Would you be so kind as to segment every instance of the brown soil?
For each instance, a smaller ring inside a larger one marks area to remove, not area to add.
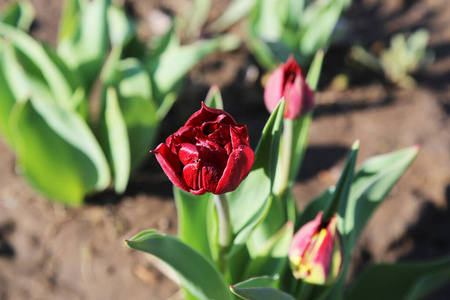
[[[415,261],[450,255],[450,118],[450,2],[446,0],[400,1],[365,0],[356,2],[348,14],[354,25],[347,39],[331,49],[327,57],[309,142],[304,164],[293,191],[301,208],[327,186],[336,182],[350,146],[355,139],[361,139],[359,163],[371,156],[418,144],[422,148],[416,160],[372,218],[354,254],[354,273],[361,271],[368,263],[384,261]],[[176,210],[171,194],[171,186],[152,156],[133,177],[125,194],[121,197],[108,193],[96,194],[84,208],[66,208],[49,202],[28,187],[14,171],[14,154],[0,141],[0,299],[166,299],[177,293],[177,285],[160,272],[151,256],[125,248],[123,241],[142,230],[152,228],[172,234],[176,233]],[[262,90],[259,81],[248,75],[258,71],[246,48],[232,53],[214,54],[190,73],[184,92],[164,123],[159,141],[178,128],[190,113],[197,110],[211,84],[217,83],[222,89],[226,109],[239,121],[248,125],[254,147],[268,115],[262,102]],[[369,44],[375,41],[387,41],[392,33],[413,30],[425,26],[431,33],[430,44],[436,55],[436,62],[417,76],[418,86],[410,90],[398,90],[368,76],[362,79],[343,61],[349,45],[359,40]],[[62,1],[32,0],[38,15],[32,34],[54,45]],[[146,22],[149,11],[162,7],[180,12],[174,1],[153,1],[135,0],[126,2],[141,20],[140,29],[144,35],[152,30]],[[351,86],[344,91],[334,90],[330,84],[332,77],[344,71],[351,75]],[[450,299],[443,292],[430,299]]]

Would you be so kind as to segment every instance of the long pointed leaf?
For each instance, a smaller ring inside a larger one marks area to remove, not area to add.
[[[354,181],[352,185],[347,208],[345,223],[345,232],[350,235],[349,242],[349,249],[352,249],[370,217],[374,211],[415,158],[418,152],[418,147],[414,146],[405,149],[390,153],[373,157],[366,161],[354,176]]]
[[[110,171],[103,153],[98,143],[87,125],[78,114],[72,111],[63,109],[55,104],[39,99],[33,99],[23,104],[17,104],[11,117],[11,122],[15,125],[14,140],[18,157],[18,164],[20,169],[33,186],[49,197],[69,205],[80,205],[85,195],[92,192],[105,189],[110,181]]]
[[[275,288],[277,279],[268,277],[258,277],[237,284],[230,287],[231,291],[236,295],[244,299],[251,300],[295,300],[295,298],[286,293],[279,290]]]
[[[102,146],[110,162],[114,176],[114,186],[116,193],[122,194],[126,188],[130,174],[130,149],[127,131],[126,124],[119,106],[119,103],[117,93],[113,87],[109,87],[106,94],[106,100],[105,107],[102,113],[102,117],[100,121],[101,125],[103,141]]]
[[[263,130],[261,139],[255,152],[255,159],[252,170],[248,176],[235,191],[227,194],[229,202],[233,229],[233,233],[238,233],[247,227],[249,224],[256,225],[255,221],[260,220],[267,209],[273,183],[272,180],[276,167],[278,152],[278,148],[281,131],[284,108],[284,101],[281,100],[276,110],[272,113]],[[242,242],[247,239],[250,232],[247,232],[245,237],[242,237]]]
[[[362,274],[357,279],[350,289],[345,299],[348,300],[358,300],[362,299],[369,300],[395,300],[404,299],[410,295],[416,284],[420,283],[423,279],[436,274],[447,272],[446,281],[448,284],[449,280],[448,272],[450,271],[450,258],[417,263],[401,263],[391,264],[387,263],[375,265],[370,267]]]
[[[144,235],[140,235],[125,242],[127,246],[134,249],[149,253],[157,257],[169,265],[178,276],[183,286],[193,295],[199,299],[204,300],[210,299],[213,300],[232,300],[232,296],[227,287],[222,277],[208,260],[207,260],[197,252],[173,236],[151,233]]]
[[[30,62],[35,72],[39,72],[48,87],[54,96],[55,100],[59,102],[61,106],[68,108],[74,108],[69,101],[71,98],[73,93],[72,88],[67,80],[65,75],[63,72],[48,54],[46,49],[24,32],[7,25],[0,23],[0,32],[4,37],[6,39],[11,40],[17,50],[24,55],[26,59]]]

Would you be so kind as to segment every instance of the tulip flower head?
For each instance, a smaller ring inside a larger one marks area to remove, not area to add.
[[[332,283],[339,275],[342,265],[342,249],[341,238],[337,229],[337,216],[325,221],[322,220],[322,212],[319,212],[316,218],[302,226],[294,236],[291,242],[289,252],[289,259],[294,276],[298,279],[302,279],[306,282],[313,284],[317,284],[324,285]]]
[[[285,101],[285,108],[284,117],[292,120],[297,118],[311,110],[314,105],[314,93],[306,83],[304,74],[292,55],[291,55],[286,63],[275,70],[270,77],[266,85],[264,93],[265,104],[268,111],[272,113],[277,106],[280,100],[284,97]]]
[[[254,154],[249,145],[249,140],[246,126],[242,124],[237,124],[229,114],[222,110],[208,107],[202,103],[202,108],[190,117],[183,127],[167,138],[165,143],[161,143],[156,149],[151,151],[156,157],[163,170],[174,185],[183,190],[199,196],[208,192],[216,194],[221,194],[235,190],[243,179],[244,180],[250,171],[254,160]]]

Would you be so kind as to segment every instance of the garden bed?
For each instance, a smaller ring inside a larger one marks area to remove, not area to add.
[[[358,163],[372,156],[416,144],[422,148],[416,160],[373,216],[354,254],[353,274],[358,274],[368,263],[384,261],[416,261],[444,256],[450,254],[450,117],[450,22],[450,3],[446,0],[410,1],[366,1],[356,1],[348,15],[354,24],[348,38],[340,46],[331,49],[325,60],[325,66],[305,159],[294,189],[295,197],[301,207],[337,180],[350,146],[355,139],[361,140]],[[14,154],[0,141],[0,299],[165,299],[177,293],[177,285],[159,271],[150,255],[128,249],[122,241],[145,229],[154,228],[161,232],[176,234],[176,209],[172,198],[171,185],[151,154],[145,165],[133,176],[124,195],[120,197],[108,192],[92,196],[83,208],[67,208],[49,202],[29,188],[14,171]],[[239,122],[248,124],[253,149],[268,115],[263,102],[263,90],[257,76],[251,76],[258,70],[248,51],[244,48],[233,52],[212,55],[190,73],[181,97],[164,122],[158,142],[181,126],[186,117],[198,109],[212,83],[221,86],[225,108]],[[340,72],[353,72],[344,61],[348,46],[361,39],[386,41],[393,32],[413,30],[425,26],[431,33],[430,46],[436,54],[436,62],[418,75],[417,86],[406,91],[382,84],[378,79],[351,80],[347,90],[333,89],[332,78]],[[35,37],[54,43],[61,1],[33,0],[38,18],[32,32]],[[127,1],[129,9],[141,20],[142,34],[147,34],[145,16],[162,3],[170,10],[172,1]],[[449,299],[438,295],[432,299]]]

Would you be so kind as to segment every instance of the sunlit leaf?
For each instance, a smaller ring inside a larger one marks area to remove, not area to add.
[[[98,143],[89,128],[79,115],[72,111],[64,109],[52,103],[39,99],[32,99],[23,104],[18,104],[14,109],[11,122],[15,125],[14,132],[14,143],[16,147],[19,168],[31,185],[50,198],[68,205],[80,205],[85,195],[92,192],[105,189],[110,181],[110,171],[105,157]]]
[[[183,286],[193,295],[199,299],[224,300],[231,300],[232,296],[224,280],[212,264],[197,252],[176,238],[171,236],[153,233],[141,234],[124,242],[131,248],[152,254],[160,259],[173,269],[178,276]]]
[[[114,176],[114,186],[116,193],[123,193],[127,186],[130,174],[130,148],[126,125],[124,118],[120,109],[117,93],[113,87],[107,88],[105,106],[101,116],[100,124],[102,132],[102,146],[109,160]]]
[[[240,296],[242,299],[253,300],[295,300],[295,298],[286,293],[279,290],[275,288],[277,280],[273,278],[269,277],[258,277],[234,285],[230,287],[231,291],[236,295]]]

